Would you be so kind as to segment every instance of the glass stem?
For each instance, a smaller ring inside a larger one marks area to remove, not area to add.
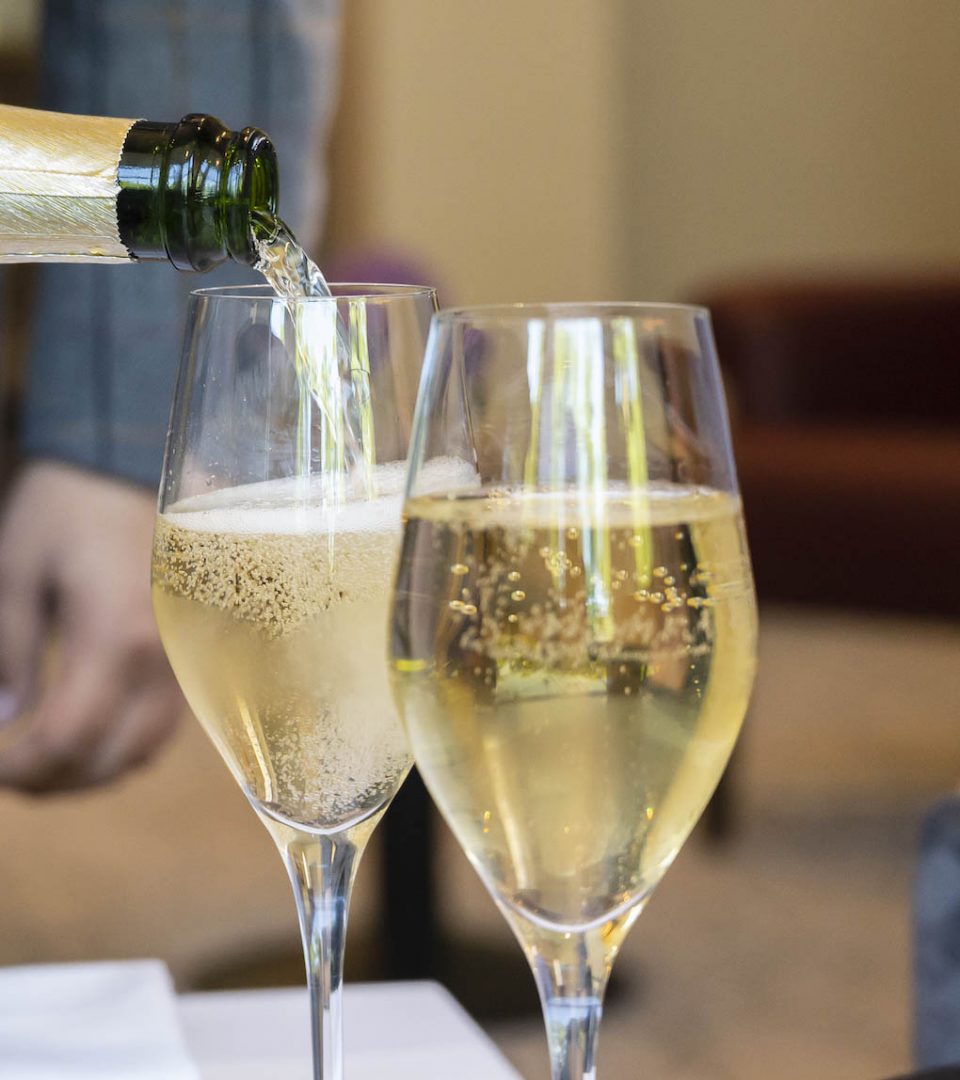
[[[614,955],[604,945],[597,931],[565,934],[545,933],[530,934],[529,929],[524,935],[525,949],[536,980],[545,1019],[551,1062],[552,1080],[596,1080],[596,1053],[603,998]]]
[[[343,966],[349,899],[362,848],[355,843],[349,834],[317,835],[298,833],[297,838],[285,844],[282,850],[295,895],[303,944],[311,1003],[313,1046],[314,1080],[343,1080],[342,999]]]

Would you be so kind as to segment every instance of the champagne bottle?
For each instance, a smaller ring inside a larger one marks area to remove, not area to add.
[[[278,189],[276,153],[267,135],[254,127],[232,132],[214,117],[193,113],[174,123],[70,115],[0,105],[0,262],[48,261],[107,263],[166,259],[181,270],[207,270],[229,259],[244,264],[256,263],[252,216],[276,217]]]

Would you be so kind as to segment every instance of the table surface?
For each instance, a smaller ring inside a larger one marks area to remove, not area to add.
[[[344,988],[345,1074],[351,1080],[449,1080],[454,1074],[458,1080],[521,1080],[519,1075],[450,994],[435,982],[357,984]],[[178,998],[178,1009],[186,1043],[203,1080],[312,1080],[310,1050],[309,998],[305,989],[287,989],[186,994]]]

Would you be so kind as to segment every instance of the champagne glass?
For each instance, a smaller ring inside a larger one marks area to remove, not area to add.
[[[756,609],[721,384],[706,310],[632,303],[467,308],[440,313],[432,323],[414,426],[404,511],[405,527],[391,626],[391,669],[395,694],[419,769],[436,803],[523,947],[538,985],[546,1023],[554,1080],[596,1078],[596,1043],[605,985],[623,939],[706,805],[732,750],[747,704],[755,667]],[[438,469],[456,483],[438,483]]]
[[[193,293],[166,450],[153,552],[153,603],[166,651],[188,701],[277,845],[293,885],[304,945],[313,1016],[314,1076],[319,1080],[340,1080],[342,1075],[341,984],[348,901],[358,862],[368,838],[410,767],[409,749],[395,712],[378,643],[385,640],[389,599],[400,536],[401,495],[418,378],[435,295],[432,289],[412,286],[332,285],[333,298],[280,299],[266,286],[203,290]]]

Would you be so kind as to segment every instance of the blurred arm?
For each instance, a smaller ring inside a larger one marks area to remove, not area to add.
[[[0,732],[0,782],[36,792],[99,782],[142,760],[161,742],[182,707],[153,623],[149,597],[149,553],[157,483],[189,289],[254,280],[252,273],[234,265],[197,280],[160,263],[126,267],[45,267],[41,272],[27,384],[23,443],[29,464],[0,520],[0,725],[26,708],[30,719]],[[252,123],[271,133],[282,167],[281,213],[309,244],[322,214],[324,197],[322,150],[334,95],[338,4],[329,0],[256,0],[226,4],[216,0],[72,0],[56,2],[44,12],[42,107],[61,111],[170,120],[192,111],[214,113],[235,129]],[[52,641],[57,655],[47,678],[37,675]]]

